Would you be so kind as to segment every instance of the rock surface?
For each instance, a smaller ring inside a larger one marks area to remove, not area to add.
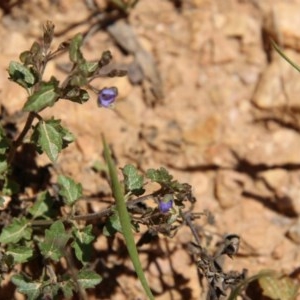
[[[110,186],[91,168],[97,160],[103,163],[101,137],[103,132],[112,146],[119,168],[129,163],[136,165],[142,171],[151,168],[166,167],[177,180],[191,184],[196,200],[195,211],[202,212],[207,209],[213,213],[217,224],[202,232],[204,243],[206,235],[212,234],[211,252],[220,237],[228,233],[235,233],[241,236],[240,256],[224,262],[228,269],[241,270],[248,267],[250,276],[261,270],[271,268],[290,274],[299,269],[300,163],[300,100],[300,74],[268,46],[267,39],[270,34],[292,60],[300,63],[300,0],[288,1],[261,0],[243,1],[234,0],[222,1],[194,0],[182,2],[181,10],[174,7],[176,1],[140,0],[127,18],[141,44],[153,57],[163,83],[164,101],[149,105],[145,96],[151,91],[151,85],[133,85],[126,77],[98,80],[92,83],[99,89],[105,86],[117,86],[120,94],[114,111],[97,107],[96,95],[91,92],[91,99],[82,106],[64,100],[41,114],[44,119],[54,115],[73,132],[77,139],[58,160],[59,170],[82,183],[85,195],[110,194]],[[39,0],[34,2],[22,1],[12,9],[11,14],[3,15],[0,24],[0,70],[1,104],[16,123],[19,131],[25,123],[26,114],[16,115],[23,106],[27,96],[21,89],[8,80],[6,70],[10,60],[17,60],[20,52],[29,48],[34,40],[40,37],[42,25],[49,17],[55,23],[58,34],[55,45],[71,37],[79,31],[84,32],[92,25],[85,21],[90,12],[84,1],[53,1]],[[195,262],[186,250],[188,242],[193,240],[188,228],[183,226],[173,240],[162,238],[141,251],[148,278],[159,299],[199,299],[203,289],[199,284]],[[124,272],[111,278],[106,268],[103,272],[104,283],[117,282],[112,299],[145,299],[129,261],[116,252],[125,245],[119,236],[110,246],[102,236],[97,238],[94,249],[105,255],[108,270],[123,266]],[[111,50],[116,65],[126,65],[133,60],[133,55],[120,49],[105,30],[99,30],[91,36],[84,48],[85,55],[90,59],[96,59],[104,50]],[[46,79],[53,73],[60,80],[66,76],[57,66],[66,61],[66,56],[62,56],[46,70]],[[90,209],[96,213],[106,205],[97,199],[90,202]],[[44,155],[36,160],[41,167],[50,163]],[[158,256],[154,259],[146,255],[147,251]],[[107,2],[100,0],[100,7],[106,7]],[[91,300],[99,298],[91,293]],[[105,252],[111,246],[112,253]],[[268,36],[262,37],[261,31]]]

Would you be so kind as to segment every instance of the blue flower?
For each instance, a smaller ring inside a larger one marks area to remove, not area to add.
[[[103,107],[107,108],[111,107],[115,100],[118,94],[118,91],[116,87],[112,87],[108,88],[105,88],[101,89],[98,95],[98,105]]]
[[[167,213],[172,208],[173,204],[173,195],[169,194],[167,194],[167,196],[166,194],[162,200],[159,200],[159,205],[158,203],[159,210],[163,213]]]

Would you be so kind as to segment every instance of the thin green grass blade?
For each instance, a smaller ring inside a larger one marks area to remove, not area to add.
[[[278,53],[281,57],[282,57],[292,66],[299,72],[300,72],[300,66],[295,63],[287,56],[286,55],[280,48],[272,39],[271,42],[271,43],[274,48]]]
[[[138,277],[149,299],[154,300],[154,296],[153,296],[147,281],[140,262],[137,249],[135,243],[131,227],[130,217],[128,213],[123,193],[122,188],[118,179],[116,167],[113,161],[107,144],[103,135],[102,139],[104,147],[104,156],[107,163],[111,180],[113,195],[116,201],[116,207],[118,212],[122,230],[128,251]]]

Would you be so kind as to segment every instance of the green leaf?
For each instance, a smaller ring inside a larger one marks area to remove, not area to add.
[[[150,179],[151,179],[152,182],[156,182],[162,185],[167,185],[171,183],[173,176],[169,174],[169,173],[165,168],[161,167],[161,168],[157,170],[153,169],[148,169],[146,173],[146,177]]]
[[[127,248],[132,262],[139,279],[144,289],[146,294],[150,300],[154,300],[154,297],[149,286],[142,268],[137,249],[135,243],[134,237],[131,228],[131,221],[127,209],[123,193],[122,187],[118,179],[116,167],[112,159],[108,146],[104,137],[102,137],[104,148],[104,156],[106,161],[108,165],[110,176],[112,184],[112,189],[113,195],[116,200],[116,206],[120,220],[121,225]]]
[[[81,104],[89,100],[89,95],[86,90],[82,89],[81,90],[78,86],[74,86],[68,85],[62,92],[62,98]],[[81,85],[80,83],[79,85]]]
[[[5,173],[8,169],[8,167],[6,153],[8,150],[10,146],[10,143],[1,124],[0,125],[0,176]]]
[[[106,164],[98,160],[97,160],[93,162],[92,168],[93,170],[98,173],[102,173],[102,172],[106,174],[108,174],[108,169]]]
[[[76,72],[71,76],[70,81],[71,82],[69,82],[71,86],[78,87],[86,85],[88,82],[88,80],[85,74],[84,74],[79,71],[76,74]]]
[[[98,62],[84,62],[80,64],[79,63],[79,68],[82,73],[83,74],[87,77],[88,77],[92,76],[94,72],[98,69]]]
[[[37,199],[32,207],[28,209],[28,211],[33,217],[33,219],[45,216],[49,211],[53,204],[53,201],[51,196],[49,192],[47,191],[43,191],[45,192],[41,192],[37,197]]]
[[[8,170],[8,164],[6,160],[6,156],[4,155],[0,155],[0,177],[2,177]]]
[[[33,137],[37,133],[38,140],[37,141],[38,145],[47,155],[52,162],[55,162],[58,156],[58,155],[62,149],[63,142],[61,133],[54,122],[52,122],[56,120],[52,120],[48,121],[39,121],[39,122],[36,126],[36,133],[34,131]]]
[[[144,181],[144,177],[141,175],[139,175],[137,170],[134,166],[129,164],[130,165],[126,165],[122,170],[124,178],[124,182],[126,191],[126,193],[129,192],[133,193],[133,194],[138,196],[143,194],[145,190],[143,189]]]
[[[19,263],[24,263],[28,261],[33,255],[33,248],[31,247],[24,246],[18,245],[14,245],[10,244],[5,254],[12,255],[14,259],[14,262]]]
[[[30,222],[24,217],[19,219],[15,218],[13,220],[11,224],[3,228],[3,229],[0,235],[0,243],[5,243],[3,244],[12,243],[16,243],[22,239],[30,240],[31,236],[32,230],[30,226]]]
[[[64,254],[64,248],[70,238],[70,234],[66,233],[63,223],[61,221],[57,221],[51,225],[50,229],[46,229],[45,232],[45,241],[41,242],[39,246],[42,254],[45,258],[50,258],[55,261],[58,261]]]
[[[31,141],[36,145],[37,150],[40,154],[45,152],[51,161],[55,161],[57,158],[59,153],[62,149],[67,147],[70,143],[74,141],[74,137],[72,133],[62,126],[60,120],[51,119],[46,121],[39,121],[33,130],[33,133],[31,137]]]
[[[93,234],[92,233],[93,226],[91,224],[81,230],[76,229],[74,228],[73,232],[76,239],[78,239],[79,242],[83,244],[88,244],[92,242],[95,238]]]
[[[187,192],[190,188],[191,187],[187,184],[182,184],[180,183],[176,180],[172,180],[173,178],[165,168],[161,167],[161,168],[157,170],[153,169],[148,169],[146,172],[146,177],[150,179],[151,179],[152,182],[156,182],[160,184],[162,187],[167,188],[171,191],[173,192],[177,191],[182,193],[185,191]]]
[[[67,129],[61,126],[60,125],[59,129],[61,133],[63,141],[63,143],[62,147],[65,148],[71,143],[74,142],[75,138],[75,136]]]
[[[93,271],[89,270],[80,270],[77,277],[78,282],[81,286],[81,287],[85,289],[88,288],[92,288],[94,287],[102,281],[102,277]]]
[[[83,244],[77,241],[73,243],[72,246],[75,251],[76,258],[82,263],[85,264],[91,259],[92,247],[92,245],[90,244]]]
[[[61,282],[60,287],[64,295],[65,300],[66,299],[68,299],[72,298],[73,294],[74,287],[74,283],[70,280],[65,281]]]
[[[74,36],[74,37],[71,41],[69,49],[69,54],[70,60],[74,63],[79,63],[83,61],[84,59],[82,54],[80,50],[80,46],[81,47],[83,42],[83,38],[82,34],[78,33],[78,34]]]
[[[59,82],[53,77],[52,77],[49,82],[42,82],[39,88],[34,94],[29,97],[23,108],[23,110],[29,112],[33,111],[34,112],[38,112],[44,109],[44,108],[53,106],[54,104],[58,99],[59,98],[58,87]]]
[[[23,87],[25,88],[29,88],[33,86],[36,82],[36,77],[34,73],[33,73],[31,69],[18,62],[11,61],[9,65],[8,72],[10,77],[9,79],[17,83]]]
[[[115,211],[113,215],[108,218],[110,219],[107,220],[103,229],[103,234],[106,236],[112,236],[117,232],[121,232],[122,234],[122,228],[119,217],[117,212]]]
[[[43,64],[44,57],[43,50],[41,46],[38,42],[34,41],[29,51],[25,51],[20,54],[19,58],[22,63],[27,66],[30,65],[34,66],[36,69],[42,62]],[[33,73],[36,74],[36,78],[40,77],[39,76],[37,72]]]
[[[19,56],[20,61],[25,65],[27,66],[30,65],[34,64],[33,57],[32,53],[30,51],[26,50],[27,51],[23,51]]]
[[[80,183],[76,183],[72,178],[61,175],[58,178],[58,183],[60,187],[60,189],[59,194],[64,198],[64,202],[68,205],[73,205],[81,196],[82,198],[82,186]]]
[[[23,276],[19,274],[15,275],[13,275],[11,279],[13,283],[17,286],[17,290],[21,293],[22,293],[28,296],[27,300],[33,300],[38,298],[41,292],[41,289],[42,283],[38,282],[33,282],[26,279]]]
[[[72,247],[74,248],[77,259],[84,263],[88,262],[91,257],[92,246],[92,242],[95,238],[93,234],[92,233],[92,225],[88,225],[88,226],[81,230],[79,230],[75,228],[73,228],[73,234],[75,238],[74,243],[73,241]]]
[[[60,284],[55,282],[51,281],[51,284],[49,284],[49,281],[47,282],[44,281],[43,284],[42,292],[43,298],[41,299],[57,299],[57,297],[56,297],[60,288]]]
[[[2,274],[5,272],[9,273],[9,272],[14,266],[14,260],[13,256],[5,253],[1,253],[0,262],[0,267]],[[0,275],[0,284],[2,279]]]
[[[1,156],[5,154],[9,148],[10,144],[10,143],[1,124],[0,125],[0,154]],[[3,157],[5,157],[4,155]]]
[[[263,291],[263,295],[268,297],[268,298],[276,300],[277,299],[291,300],[296,299],[296,297],[299,287],[299,285],[294,282],[291,278],[274,273],[268,276],[264,276],[258,279],[259,284]]]

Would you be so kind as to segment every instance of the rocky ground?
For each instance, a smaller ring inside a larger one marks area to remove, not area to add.
[[[165,166],[179,181],[191,184],[197,201],[195,211],[211,210],[217,224],[208,230],[218,235],[234,232],[242,237],[239,255],[232,260],[226,260],[226,269],[241,270],[246,267],[251,275],[263,269],[274,269],[285,274],[294,274],[294,278],[299,280],[300,242],[300,132],[299,113],[300,74],[284,61],[271,47],[269,37],[273,38],[295,62],[300,62],[300,0],[186,0],[182,1],[140,0],[129,16],[130,31],[123,32],[116,25],[104,30],[95,30],[87,39],[84,49],[87,58],[97,59],[105,49],[111,50],[116,66],[132,66],[135,58],[146,76],[140,78],[135,67],[129,77],[102,79],[93,83],[99,87],[116,85],[120,94],[114,111],[97,107],[96,96],[82,106],[65,101],[45,112],[44,116],[56,115],[78,138],[58,160],[59,170],[81,182],[87,195],[100,193],[109,194],[109,187],[91,168],[95,161],[102,160],[101,132],[105,134],[112,145],[120,167],[130,162],[143,170]],[[40,37],[43,22],[50,19],[56,26],[55,46],[79,32],[85,32],[91,28],[90,12],[86,4],[91,1],[61,1],[29,0],[18,4],[8,11],[1,11],[0,38],[0,101],[10,115],[17,117],[19,129],[24,124],[25,116],[15,114],[22,106],[26,96],[21,88],[8,81],[6,69],[10,60],[17,60],[20,52],[29,48],[34,40]],[[173,239],[162,239],[160,250],[173,255],[160,255],[148,269],[150,283],[159,296],[155,299],[203,299],[196,270],[184,246],[192,239],[184,227]],[[121,273],[114,279],[119,283],[112,299],[143,299],[142,293],[133,276]],[[65,74],[61,67],[66,60],[64,55],[48,66],[46,74],[63,78]],[[105,239],[100,236],[94,247],[101,249],[106,248]],[[113,255],[107,263],[110,267],[128,262],[115,261]],[[96,212],[102,207],[97,200],[91,202],[91,209]],[[46,157],[42,156],[37,159],[40,166],[49,163]],[[127,42],[132,40],[138,43],[131,49]],[[97,1],[99,7],[105,7],[106,1]],[[91,295],[91,299],[99,299],[100,295]]]

